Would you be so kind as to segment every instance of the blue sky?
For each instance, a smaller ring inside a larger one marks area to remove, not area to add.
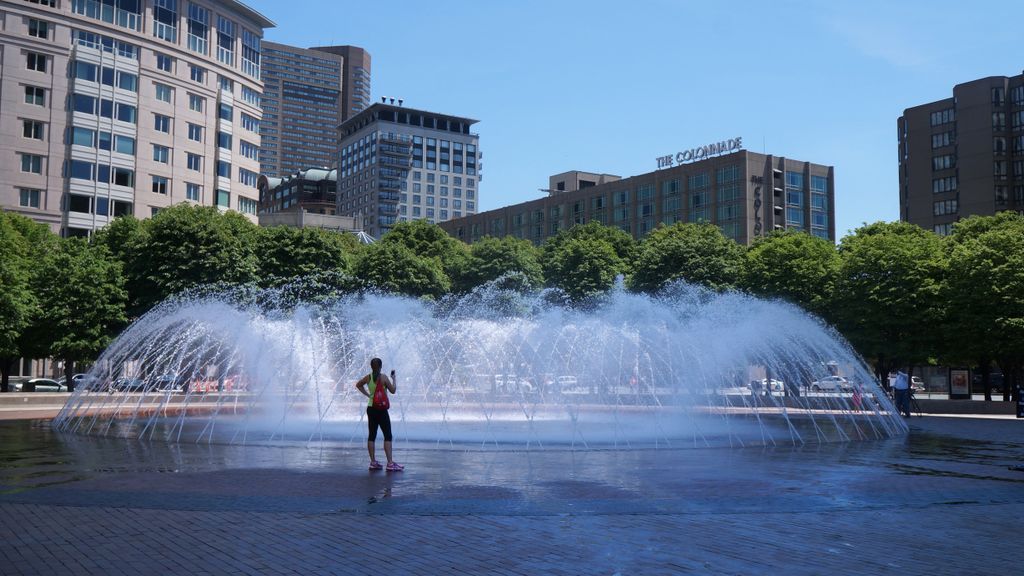
[[[484,156],[480,208],[486,210],[543,196],[549,175],[575,169],[630,176],[655,170],[658,156],[741,135],[747,149],[836,166],[836,236],[840,238],[865,222],[898,219],[896,120],[905,108],[951,96],[953,84],[987,76],[1020,74],[1024,66],[1019,27],[1024,7],[1019,1],[815,1],[805,0],[745,1],[686,0],[588,1],[393,0],[386,2],[354,2],[331,0],[244,0],[278,24],[266,32],[265,39],[303,47],[336,44],[356,44],[372,53],[372,95],[402,97],[406,106],[475,118]]]

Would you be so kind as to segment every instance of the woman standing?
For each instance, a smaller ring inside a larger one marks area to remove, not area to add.
[[[387,461],[386,467],[387,471],[400,471],[405,467],[393,461],[392,446],[392,435],[391,424],[388,411],[390,404],[387,393],[396,394],[396,385],[394,381],[395,371],[391,370],[391,377],[381,374],[382,362],[380,358],[373,358],[370,363],[371,372],[359,380],[354,386],[368,399],[366,411],[368,426],[368,434],[367,447],[370,459],[369,470],[378,470],[385,467],[375,459],[375,443],[379,427],[384,437],[384,449]]]

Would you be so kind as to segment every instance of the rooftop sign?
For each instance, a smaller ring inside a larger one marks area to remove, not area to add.
[[[667,155],[656,158],[658,169],[667,168],[680,164],[702,160],[710,157],[728,153],[738,150],[742,148],[742,137],[735,138],[679,152],[673,155]]]

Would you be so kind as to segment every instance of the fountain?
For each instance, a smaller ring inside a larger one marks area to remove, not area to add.
[[[908,429],[863,362],[838,335],[794,306],[733,293],[716,294],[680,283],[656,298],[616,290],[588,311],[551,304],[550,294],[524,294],[488,286],[460,299],[434,303],[383,295],[354,295],[329,303],[278,306],[243,303],[231,295],[176,300],[159,306],[130,326],[97,360],[87,384],[76,390],[54,422],[56,429],[78,433],[194,442],[361,441],[365,438],[365,401],[352,384],[367,372],[370,357],[382,357],[385,371],[397,369],[398,393],[392,397],[391,413],[397,440],[453,445],[473,444],[500,447],[654,447],[786,445],[884,438],[904,434]],[[836,373],[848,379],[849,389],[812,391],[811,382]],[[257,300],[275,301],[276,293],[260,293]]]

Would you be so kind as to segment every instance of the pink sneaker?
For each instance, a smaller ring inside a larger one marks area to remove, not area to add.
[[[389,464],[388,462],[386,469],[389,471],[402,471],[404,468],[404,466],[399,464],[395,462],[390,462]]]
[[[383,468],[382,464],[379,462],[375,460],[374,460],[370,462],[369,466],[369,470],[379,470]]]

